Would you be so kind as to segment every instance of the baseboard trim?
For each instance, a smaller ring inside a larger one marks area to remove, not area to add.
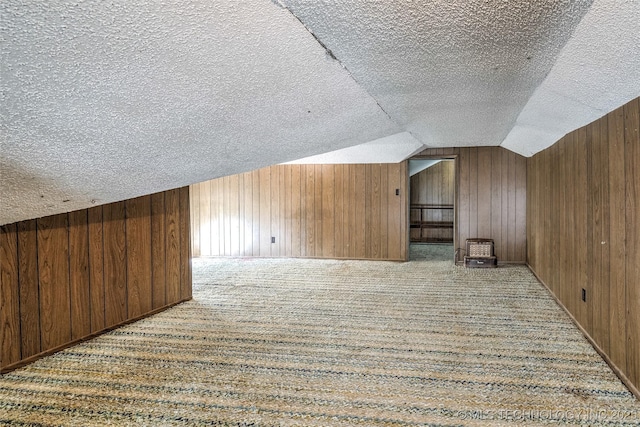
[[[542,280],[531,266],[527,263],[526,265],[532,273],[545,289],[547,290],[554,300],[564,311],[568,315],[572,321],[591,345],[609,366],[631,393],[640,401],[640,391],[628,378],[613,362],[584,328],[551,290],[549,286]]]
[[[32,363],[39,359],[53,354],[101,335],[107,332],[114,330],[123,326],[143,319],[166,310],[172,307],[192,299],[192,296],[174,303],[166,305],[139,316],[129,319],[99,331],[95,332],[83,337],[31,356],[14,363],[5,366],[0,369],[0,374],[4,374]]]

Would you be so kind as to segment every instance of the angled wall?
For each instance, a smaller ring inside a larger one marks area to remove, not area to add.
[[[638,98],[598,120],[567,135],[554,145],[530,158],[527,163],[528,249],[528,262],[531,268],[584,330],[621,377],[637,391],[640,386],[640,115],[640,102]]]
[[[194,256],[310,257],[323,258],[406,260],[408,244],[407,214],[408,192],[407,162],[392,164],[310,165],[277,165],[246,173],[217,179],[191,186],[191,201],[193,248]]]
[[[6,371],[100,333],[191,298],[191,276],[189,230],[189,188],[183,188],[83,210],[0,226],[0,370]]]

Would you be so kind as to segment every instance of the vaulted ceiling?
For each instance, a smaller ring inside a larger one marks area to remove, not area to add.
[[[528,157],[567,134],[640,95],[640,2],[619,0],[338,1],[285,0],[187,1],[183,0],[45,1],[3,0],[0,4],[1,55],[0,224],[112,202],[283,162],[398,162],[427,147],[500,145]]]

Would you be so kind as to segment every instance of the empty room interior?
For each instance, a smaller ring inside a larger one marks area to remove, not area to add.
[[[639,425],[640,416],[640,2],[615,0],[331,1],[276,0],[236,1],[4,1],[0,5],[0,425],[278,425],[441,426],[464,425]]]

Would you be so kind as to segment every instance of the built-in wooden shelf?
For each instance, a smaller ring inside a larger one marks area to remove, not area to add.
[[[452,218],[454,206],[449,204],[410,204],[411,215],[410,228],[420,230],[419,236],[412,235],[411,242],[418,242],[430,243],[443,242],[453,242],[453,231],[454,225],[453,221],[439,220],[430,219],[427,213],[430,211],[437,210],[441,211],[436,217],[442,218],[448,216]],[[438,237],[430,236],[424,232],[431,229],[451,229],[451,237]],[[451,215],[443,215],[446,211],[451,211]],[[417,210],[418,214],[414,214]]]

